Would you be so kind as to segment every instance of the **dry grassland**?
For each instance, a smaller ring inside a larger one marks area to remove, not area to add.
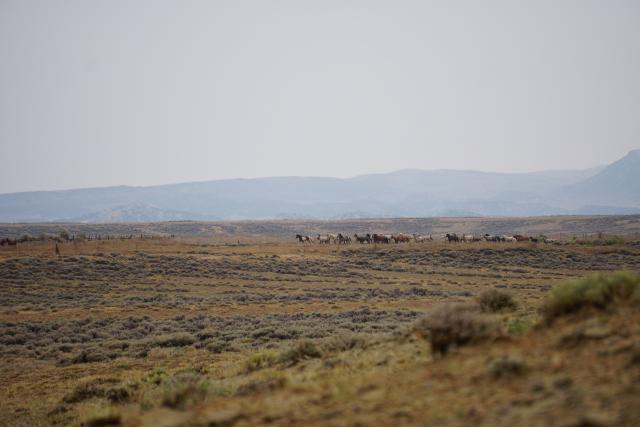
[[[217,239],[184,237],[59,243],[61,256],[55,256],[54,243],[31,243],[0,249],[0,425],[246,426],[251,425],[423,425],[552,426],[638,425],[640,418],[640,312],[634,304],[562,316],[551,324],[543,323],[540,310],[555,285],[590,273],[640,269],[640,246],[634,240],[559,245],[433,242],[390,245],[302,245],[274,235],[258,237],[252,234]],[[426,314],[454,302],[467,304],[470,324],[491,324],[491,334],[454,345],[445,355],[436,354],[415,328]],[[479,299],[487,289],[500,291],[486,296],[480,310]]]

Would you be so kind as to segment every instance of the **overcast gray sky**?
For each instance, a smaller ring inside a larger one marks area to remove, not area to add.
[[[114,185],[143,185],[226,178],[286,175],[349,176],[408,168],[434,169],[447,168],[513,172],[588,167],[610,162],[640,146],[640,0],[564,1],[560,0],[512,1],[326,1],[132,1],[58,1],[0,0],[0,192]]]

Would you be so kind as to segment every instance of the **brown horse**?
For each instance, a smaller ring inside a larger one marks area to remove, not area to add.
[[[411,240],[411,236],[407,235],[400,233],[402,234],[393,235],[392,237],[395,242],[400,243],[409,243]]]
[[[529,241],[529,237],[525,235],[520,235],[518,234],[513,236],[518,242]]]
[[[377,234],[373,234],[372,237],[374,243],[383,243],[387,244],[391,242],[391,237],[389,236]]]

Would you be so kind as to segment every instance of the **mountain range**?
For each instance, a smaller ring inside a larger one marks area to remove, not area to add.
[[[640,150],[633,150],[619,160],[606,166],[583,170],[550,171],[529,173],[498,173],[458,170],[423,170],[409,169],[383,174],[363,175],[350,178],[306,177],[282,177],[220,180],[140,187],[124,186],[53,191],[41,191],[0,194],[0,222],[41,222],[60,221],[96,223],[196,220],[217,220],[306,218],[325,219],[348,218],[458,216],[525,216],[567,214],[623,214],[640,213]]]

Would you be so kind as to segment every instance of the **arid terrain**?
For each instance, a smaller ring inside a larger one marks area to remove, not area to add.
[[[0,425],[251,426],[349,425],[488,426],[635,426],[640,424],[640,326],[639,291],[606,293],[596,302],[564,301],[555,288],[582,276],[626,270],[632,283],[640,269],[640,217],[614,217],[563,217],[503,219],[455,219],[206,223],[189,222],[116,225],[47,224],[0,225],[0,237],[60,233],[102,235],[101,240],[27,242],[0,248]],[[434,240],[423,243],[326,245],[295,243],[294,233],[312,234],[327,232],[411,232],[433,234]],[[557,243],[445,243],[440,236],[449,230],[477,234],[515,232],[556,237]],[[107,239],[103,236],[132,234],[132,239]]]

